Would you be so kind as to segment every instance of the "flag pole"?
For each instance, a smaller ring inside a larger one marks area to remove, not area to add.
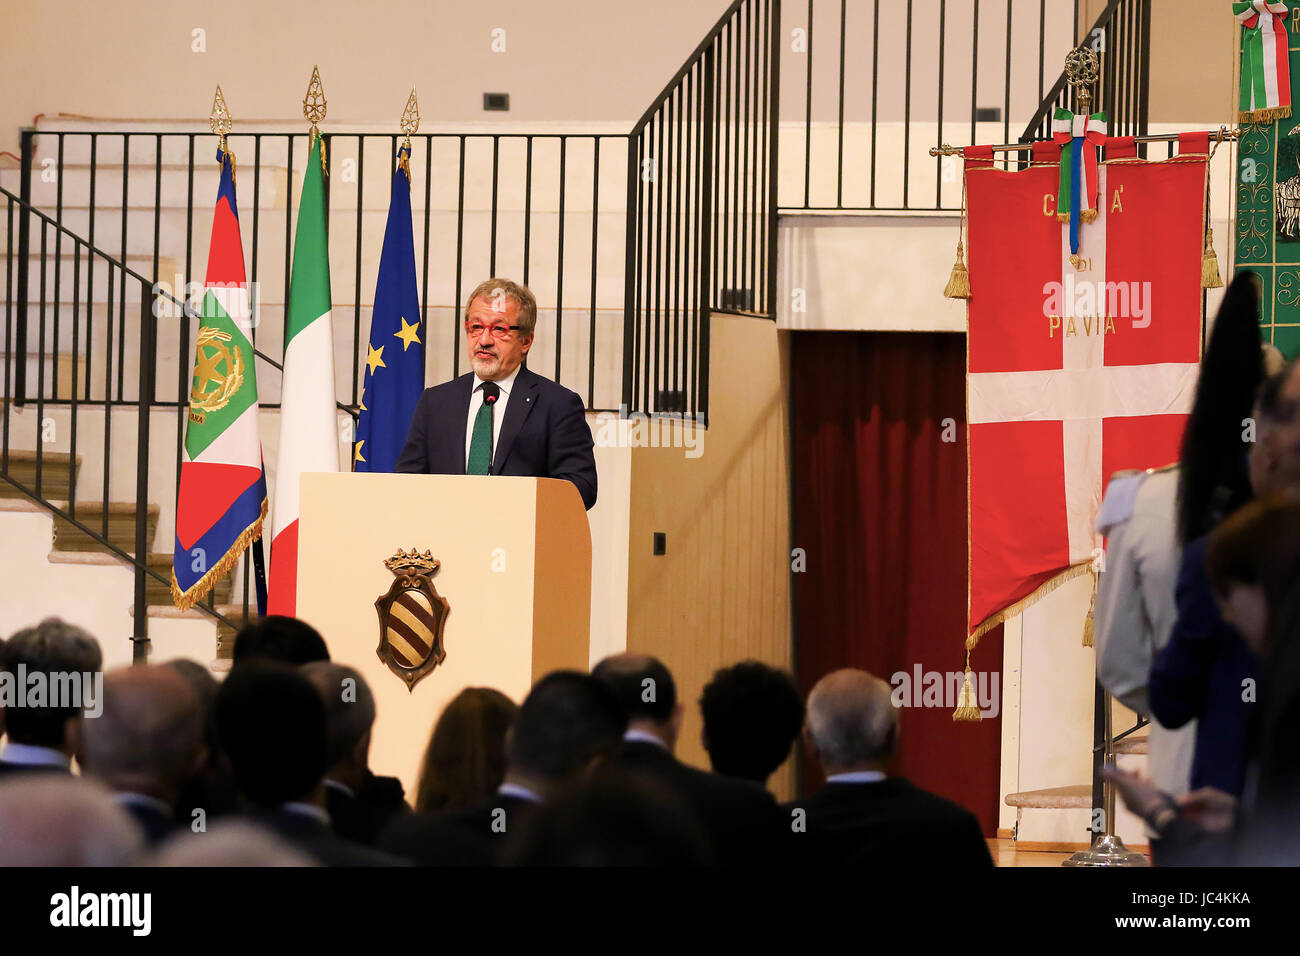
[[[259,617],[264,617],[266,613],[267,597],[267,588],[263,540],[260,536],[252,545],[255,590]]]

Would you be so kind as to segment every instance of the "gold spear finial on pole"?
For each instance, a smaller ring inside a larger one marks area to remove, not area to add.
[[[418,131],[420,120],[416,88],[413,86],[400,120],[400,127],[405,135],[405,140],[403,146],[404,152],[399,151],[399,157],[397,161],[397,167],[405,173],[409,183],[411,177],[409,163],[409,156],[412,148],[411,136]]]
[[[213,133],[219,137],[219,149],[223,157],[222,161],[230,159],[233,181],[235,169],[235,158],[228,148],[226,138],[232,129],[233,119],[228,109],[220,84],[216,86],[210,121],[210,127]]]
[[[226,136],[232,129],[232,117],[229,111],[220,84],[216,86],[210,121],[211,131],[220,138],[219,144],[222,151],[226,151]]]
[[[314,65],[313,70],[307,91],[303,101],[303,114],[310,124],[311,139],[309,143],[309,151],[314,145],[316,137],[320,135],[318,124],[325,119],[327,111],[327,104],[320,77],[318,66]],[[327,173],[326,164],[325,146],[322,141],[321,148],[322,171]]]

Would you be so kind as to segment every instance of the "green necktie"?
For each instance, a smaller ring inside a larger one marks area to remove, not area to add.
[[[490,471],[493,424],[493,406],[499,395],[499,386],[492,381],[483,384],[484,400],[476,414],[472,434],[466,470],[466,475],[488,475]]]

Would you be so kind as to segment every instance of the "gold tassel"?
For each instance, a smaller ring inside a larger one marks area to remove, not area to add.
[[[969,275],[963,257],[964,249],[963,242],[959,239],[956,260],[952,268],[949,279],[944,291],[944,296],[948,298],[966,299],[970,297]]]
[[[1072,254],[1069,258],[1071,265],[1078,271],[1083,271],[1083,259],[1077,254]]]
[[[1095,617],[1095,608],[1097,596],[1098,584],[1097,574],[1093,571],[1093,588],[1088,611],[1084,621],[1082,643],[1083,647],[1094,647]]]
[[[1201,285],[1203,289],[1221,288],[1224,284],[1221,277],[1217,261],[1217,256],[1213,244],[1213,238],[1212,229],[1207,222],[1207,226],[1203,259]]]
[[[1087,224],[1094,223],[1097,219],[1099,214],[1097,208],[1093,208],[1083,210],[1080,215],[1081,222]]]
[[[973,722],[978,722],[982,720],[975,690],[974,681],[974,676],[970,667],[969,652],[967,652],[964,682],[959,696],[958,705],[952,716],[952,721]]]

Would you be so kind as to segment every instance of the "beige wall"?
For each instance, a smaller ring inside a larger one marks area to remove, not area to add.
[[[1203,123],[1209,118],[1229,125],[1233,123],[1232,96],[1234,53],[1237,31],[1228,3],[1217,0],[1152,0],[1150,87],[1150,123]],[[1081,36],[1106,6],[1106,0],[1085,0],[1080,6]]]
[[[708,767],[700,736],[699,695],[716,668],[752,657],[785,668],[791,665],[789,505],[787,430],[787,358],[785,336],[768,320],[715,315],[712,326],[710,427],[705,434],[702,456],[690,459],[681,448],[639,448],[632,451],[627,649],[658,655],[674,673],[686,714],[677,754],[697,766]],[[789,762],[770,782],[779,797],[793,796]],[[653,532],[666,531],[666,555],[653,556]]]
[[[725,9],[727,0],[659,0],[651,7],[633,0],[493,0],[489,3],[436,3],[429,0],[378,0],[362,5],[342,0],[226,0],[220,4],[187,0],[62,0],[56,5],[27,0],[3,0],[0,15],[0,150],[15,150],[19,126],[29,125],[36,114],[66,112],[109,118],[207,118],[215,85],[220,81],[236,119],[301,121],[301,103],[313,64],[319,64],[329,104],[328,122],[340,125],[397,121],[413,83],[421,90],[421,112],[428,122],[455,123],[474,120],[555,121],[635,120]],[[510,92],[511,112],[483,113],[482,92]],[[492,52],[492,30],[505,28],[506,52]],[[206,52],[192,51],[195,29],[206,30]]]

